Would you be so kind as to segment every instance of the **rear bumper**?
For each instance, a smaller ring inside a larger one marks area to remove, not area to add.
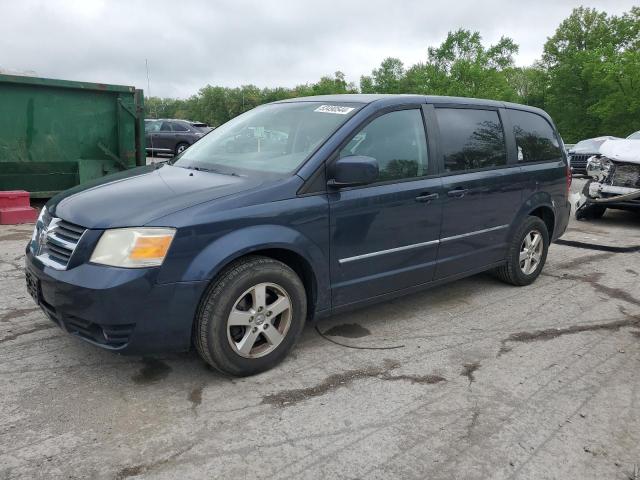
[[[66,332],[102,348],[128,354],[140,354],[186,350],[190,347],[192,325],[198,303],[206,286],[206,282],[180,282],[168,284],[156,284],[157,269],[129,269],[83,264],[66,271],[54,270],[44,265],[28,251],[25,262],[28,289],[45,314]]]

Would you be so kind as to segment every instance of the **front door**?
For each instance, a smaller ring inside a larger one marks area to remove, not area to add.
[[[422,110],[418,107],[394,111],[378,116],[360,130],[340,152],[340,156],[363,155],[376,158],[379,164],[379,181],[367,186],[340,190],[329,193],[331,240],[331,278],[333,307],[345,305],[431,281],[433,277],[440,231],[442,196],[440,179],[433,175],[435,169],[429,159]]]
[[[443,161],[443,188],[444,192],[443,217],[437,268],[435,278],[439,279],[481,268],[503,260],[506,255],[509,229],[521,205],[522,193],[520,182],[520,166],[509,163],[503,127],[498,109],[448,108],[436,108],[435,112],[439,133],[439,143]]]

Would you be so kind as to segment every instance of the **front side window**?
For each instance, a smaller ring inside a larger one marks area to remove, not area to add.
[[[260,106],[237,117],[217,128],[197,142],[184,152],[174,164],[180,167],[205,169],[242,175],[250,175],[263,173],[281,175],[293,172],[335,131],[345,122],[354,115],[360,106],[359,104],[325,104],[321,102],[292,102]]]
[[[421,111],[416,109],[391,112],[376,118],[355,135],[340,153],[340,157],[359,155],[373,157],[379,162],[379,181],[384,181],[406,179],[426,175],[428,167],[425,131]]]
[[[519,162],[537,162],[562,158],[562,155],[559,143],[550,125],[545,119],[538,115],[533,113],[515,110],[510,110],[509,113],[513,126],[516,142]]]
[[[161,126],[162,122],[150,120],[145,120],[145,132],[150,133],[154,133],[159,131]]]
[[[445,170],[451,172],[479,169],[507,165],[507,156],[503,129],[497,111],[461,108],[436,108],[436,115],[440,132],[442,150]]]

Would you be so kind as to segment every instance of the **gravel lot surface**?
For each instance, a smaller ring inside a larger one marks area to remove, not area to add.
[[[590,244],[623,247],[640,246],[640,214],[609,211],[601,221],[572,222],[564,238],[579,244],[553,244],[542,276],[531,287],[510,287],[485,274],[321,322],[317,328],[308,324],[299,345],[282,365],[269,372],[246,379],[228,379],[208,369],[194,353],[148,358],[115,356],[62,333],[35,307],[24,286],[23,255],[32,225],[0,227],[0,478],[225,478],[508,479],[630,479],[640,459],[640,252],[592,250]]]

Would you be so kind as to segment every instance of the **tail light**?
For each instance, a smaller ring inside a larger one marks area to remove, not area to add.
[[[566,186],[567,190],[566,192],[567,198],[568,198],[570,194],[570,190],[572,182],[572,176],[571,167],[567,163],[566,170]]]

